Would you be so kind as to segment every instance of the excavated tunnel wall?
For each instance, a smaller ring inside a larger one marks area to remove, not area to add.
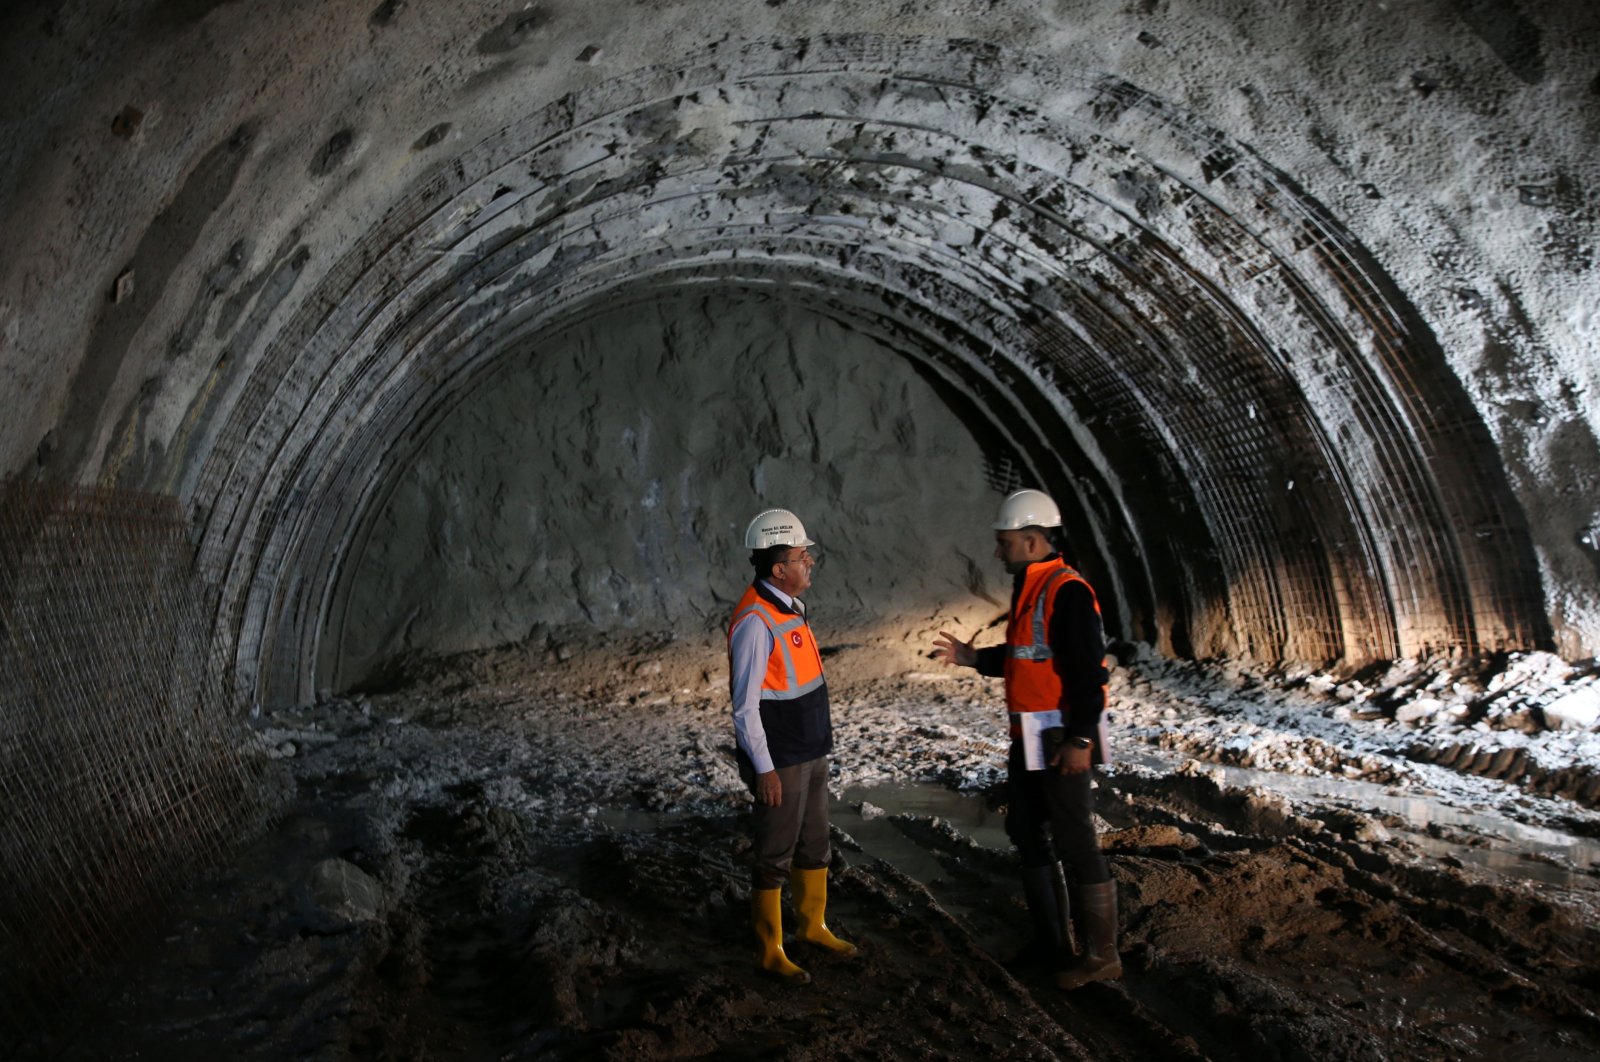
[[[930,604],[976,601],[985,613],[999,608],[1006,591],[989,570],[986,518],[991,483],[1006,484],[1007,455],[980,447],[971,430],[898,353],[830,318],[772,294],[684,291],[608,310],[494,369],[420,443],[360,534],[321,643],[328,684],[338,689],[385,672],[416,646],[438,653],[525,640],[565,629],[720,629],[750,574],[742,535],[755,499],[794,500],[823,560],[808,605],[839,638],[886,615],[926,615]],[[416,581],[407,572],[446,571],[440,580]]]
[[[1595,358],[1600,17],[1589,3],[1431,0],[1385,5],[1284,5],[1246,0],[1024,3],[332,3],[19,3],[0,19],[15,91],[0,112],[0,207],[10,246],[0,262],[0,363],[11,396],[0,459],[16,480],[166,496],[188,532],[190,599],[211,602],[197,633],[238,717],[367,678],[397,656],[513,640],[544,624],[709,626],[742,571],[730,537],[756,505],[793,505],[837,543],[818,594],[859,626],[908,610],[993,608],[982,522],[999,490],[1026,481],[1060,497],[1077,558],[1102,591],[1111,632],[1171,654],[1350,667],[1400,656],[1552,647],[1574,660],[1600,647],[1600,359]]]
[[[273,703],[309,698],[339,567],[395,440],[514,348],[537,348],[550,330],[607,302],[680,285],[774,288],[888,332],[952,389],[975,394],[983,417],[1030,466],[1030,476],[1068,500],[1084,561],[1127,611],[1120,629],[1171,651],[1321,663],[1546,645],[1550,637],[1529,530],[1489,437],[1424,322],[1366,250],[1320,205],[1237,142],[1121,81],[947,42],[841,38],[716,49],[686,68],[656,68],[557,104],[484,144],[415,192],[334,269],[244,385],[192,488],[212,542],[236,558],[227,600],[243,684]],[[790,113],[799,85],[823,108]],[[285,441],[272,451],[253,445],[264,429]]]
[[[1376,14],[1285,13],[1221,4],[1064,5],[1059,12],[930,6],[915,26],[870,5],[841,21],[818,11],[723,12],[730,34],[706,45],[691,7],[653,4],[626,33],[564,5],[471,9],[454,21],[404,6],[290,8],[246,23],[232,4],[164,9],[115,25],[74,81],[59,47],[87,30],[72,6],[23,29],[47,39],[28,64],[44,113],[72,137],[92,101],[111,113],[94,156],[108,177],[133,163],[122,198],[70,185],[54,152],[27,128],[6,162],[12,193],[83,202],[80,222],[10,209],[25,248],[72,232],[51,254],[13,259],[5,271],[10,349],[78,349],[55,377],[11,358],[25,410],[5,435],[12,469],[42,479],[84,479],[175,494],[193,517],[203,571],[221,573],[215,637],[248,704],[300,702],[357,674],[332,647],[391,574],[373,568],[372,528],[425,439],[511,363],[530,365],[578,323],[622,320],[608,307],[658,305],[686,291],[756,292],[884,347],[951,402],[979,449],[1064,498],[1078,558],[1104,588],[1116,633],[1173,653],[1323,664],[1552,645],[1579,656],[1594,645],[1594,442],[1592,324],[1577,293],[1592,276],[1593,159],[1576,146],[1595,125],[1580,8],[1420,3],[1403,28]],[[372,614],[363,657],[445,648],[515,633],[528,609],[507,605],[448,629]],[[557,576],[484,588],[493,599],[559,600],[573,591]],[[217,94],[192,77],[144,77],[159,54],[226,71]],[[99,292],[59,321],[29,291]],[[450,592],[449,551],[409,580]],[[831,577],[846,586],[881,566],[841,555]],[[94,231],[109,232],[124,256],[86,261]],[[123,59],[114,41],[154,41],[149,65]],[[633,562],[613,569],[620,582],[661,577]],[[917,512],[917,482],[882,507]],[[692,351],[713,377],[728,348]],[[616,466],[616,496],[648,496]],[[574,507],[574,527],[617,516]],[[1449,137],[1471,132],[1478,147],[1465,159]],[[455,525],[480,524],[465,497]]]

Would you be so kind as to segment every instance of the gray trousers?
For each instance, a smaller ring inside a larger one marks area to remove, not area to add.
[[[825,756],[804,763],[776,769],[782,789],[781,805],[773,807],[756,802],[752,810],[754,865],[752,869],[752,887],[759,889],[780,888],[789,877],[791,868],[818,869],[827,867],[831,859],[828,807],[828,764]],[[754,772],[741,762],[744,780],[754,794],[755,778]]]
[[[1023,868],[1043,867],[1061,861],[1069,884],[1088,885],[1110,881],[1109,866],[1102,853],[1093,821],[1093,807],[1090,772],[1066,776],[1051,770],[1027,771],[1021,740],[1013,739],[1009,758],[1008,779],[1008,808],[1005,820],[1006,833],[1017,847]]]

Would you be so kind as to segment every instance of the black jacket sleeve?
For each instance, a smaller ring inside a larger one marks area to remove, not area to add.
[[[1094,738],[1105,702],[1104,687],[1108,675],[1104,666],[1105,644],[1102,624],[1089,587],[1074,579],[1057,589],[1048,638],[1056,668],[1063,684],[1063,724],[1069,736]]]
[[[999,677],[1004,675],[1004,664],[1006,657],[1006,647],[1004,643],[1000,645],[987,647],[976,650],[977,656],[976,668],[979,673],[987,677]]]

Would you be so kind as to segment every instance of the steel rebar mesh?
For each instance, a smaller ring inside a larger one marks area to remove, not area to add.
[[[233,711],[208,652],[213,593],[193,571],[193,552],[174,498],[98,488],[56,487],[10,482],[0,487],[0,815],[0,972],[8,982],[0,1004],[0,1031],[25,1029],[53,1011],[61,995],[126,943],[142,918],[259,825],[263,802],[261,759],[250,752],[242,713]]]

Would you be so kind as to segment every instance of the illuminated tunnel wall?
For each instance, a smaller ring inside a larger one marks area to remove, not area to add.
[[[1100,588],[1112,633],[1176,654],[1343,665],[1428,653],[1552,647],[1577,658],[1600,646],[1600,467],[1594,249],[1600,132],[1600,25],[1588,5],[1445,0],[1341,10],[1243,2],[1022,4],[576,3],[429,5],[148,3],[99,23],[71,4],[13,15],[7,45],[25,71],[32,111],[8,114],[4,209],[14,249],[0,267],[5,367],[17,404],[0,444],[17,475],[175,493],[192,519],[201,575],[219,589],[213,638],[240,694],[256,704],[292,703],[358,679],[392,653],[494,643],[544,623],[706,625],[743,571],[733,535],[759,501],[794,505],[844,543],[826,569],[850,617],[1000,594],[980,529],[1005,485],[1040,484],[1062,500],[1075,555]],[[577,407],[590,418],[559,437],[538,433]],[[478,563],[466,596],[460,558],[496,553],[508,563]],[[668,443],[640,457],[644,425]]]

